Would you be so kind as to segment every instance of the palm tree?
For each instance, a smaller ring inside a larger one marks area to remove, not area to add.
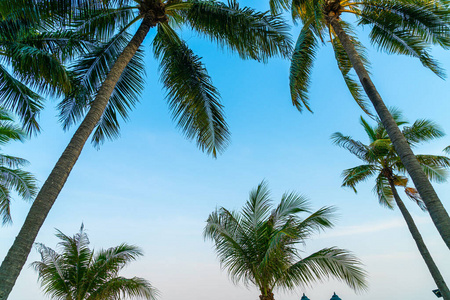
[[[450,43],[449,9],[447,4],[439,1],[420,0],[270,0],[272,12],[278,12],[284,9],[290,9],[294,21],[300,20],[303,24],[293,53],[290,74],[290,90],[293,104],[301,111],[303,107],[310,109],[307,94],[313,62],[321,40],[322,44],[328,34],[333,46],[338,66],[352,95],[365,112],[368,112],[366,101],[362,94],[362,88],[374,107],[401,160],[420,194],[438,231],[446,244],[450,249],[450,218],[415,156],[383,101],[369,75],[363,46],[358,41],[353,31],[352,24],[342,19],[341,15],[352,14],[351,19],[356,21],[356,25],[371,26],[369,37],[372,43],[388,53],[402,54],[418,58],[424,66],[430,69],[439,76],[444,77],[442,70],[429,53],[430,45],[438,45],[448,50]],[[354,80],[349,72],[353,67],[363,88]]]
[[[2,217],[2,223],[7,224],[12,222],[10,211],[11,195],[11,190],[15,190],[22,199],[30,201],[36,194],[38,190],[34,176],[30,173],[20,168],[28,164],[28,161],[22,158],[6,155],[0,153],[0,217]],[[26,137],[26,133],[18,126],[14,124],[13,120],[6,110],[0,108],[0,145],[4,145],[11,141],[24,141]]]
[[[213,241],[222,267],[226,269],[234,283],[242,282],[246,285],[253,284],[261,291],[260,300],[274,300],[273,290],[277,288],[290,290],[299,285],[306,285],[332,277],[345,282],[354,290],[361,290],[366,289],[365,272],[361,267],[360,261],[346,250],[333,247],[320,250],[306,257],[301,257],[296,245],[305,243],[312,235],[332,226],[333,207],[324,207],[314,212],[310,210],[308,201],[303,197],[293,192],[284,194],[279,205],[274,208],[271,201],[267,184],[263,182],[251,192],[248,200],[241,212],[230,211],[222,207],[214,212],[208,217],[206,226],[204,230],[204,237]],[[300,218],[299,213],[306,213],[311,214],[304,219]]]
[[[58,252],[42,244],[37,244],[37,248],[41,255],[41,261],[37,261],[31,264],[39,274],[39,280],[45,293],[53,299],[67,299],[90,300],[134,298],[156,299],[157,291],[147,280],[138,277],[128,278],[123,277],[118,274],[128,263],[137,259],[142,253],[138,247],[124,244],[95,252],[89,248],[89,240],[87,235],[84,231],[82,225],[79,233],[71,237],[64,234],[58,230],[56,235],[61,241],[58,245],[62,250]]]
[[[393,209],[396,203],[406,222],[412,236],[434,280],[442,294],[444,299],[450,299],[450,292],[438,268],[432,258],[412,217],[397,192],[396,187],[403,187],[407,196],[418,204],[422,210],[427,210],[417,190],[407,186],[408,178],[402,175],[406,171],[404,166],[393,146],[380,120],[374,128],[361,117],[361,124],[369,138],[370,144],[366,145],[338,132],[333,134],[332,139],[335,144],[346,149],[366,163],[343,171],[343,186],[350,187],[356,192],[355,186],[371,177],[376,175],[376,183],[374,189],[382,206]],[[419,143],[443,136],[443,132],[432,122],[428,120],[417,120],[410,126],[404,126],[402,132],[409,144],[414,147]],[[446,175],[446,170],[450,165],[450,159],[444,156],[428,155],[417,155],[417,159],[425,172],[430,179],[439,182],[445,181]],[[398,126],[407,125],[398,111],[393,111],[392,115],[396,121]]]
[[[160,61],[161,81],[168,91],[167,98],[174,117],[188,138],[195,139],[201,149],[214,156],[223,151],[228,141],[229,135],[218,93],[200,60],[173,29],[185,26],[237,53],[240,57],[265,61],[269,57],[277,55],[287,56],[292,48],[287,34],[288,27],[282,20],[267,13],[259,13],[247,7],[242,8],[233,0],[226,4],[214,1],[181,0],[83,0],[53,0],[58,3],[55,14],[68,15],[80,33],[91,35],[92,39],[99,41],[99,45],[90,53],[82,57],[73,70],[74,83],[81,83],[61,103],[61,119],[67,126],[85,117],[39,192],[21,229],[0,267],[0,300],[6,300],[26,260],[36,236],[59,193],[63,187],[87,140],[94,130],[94,143],[100,142],[106,137],[112,138],[118,134],[117,114],[127,118],[127,111],[134,106],[136,98],[143,86],[142,81],[143,64],[140,46],[151,29],[156,31],[153,46],[155,54]],[[132,38],[128,33],[134,24],[140,24]]]

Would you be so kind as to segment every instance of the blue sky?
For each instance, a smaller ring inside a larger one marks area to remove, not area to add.
[[[67,234],[75,234],[83,221],[94,249],[105,248],[125,242],[140,246],[146,255],[123,271],[125,275],[146,277],[161,291],[161,300],[173,300],[183,298],[202,300],[257,299],[259,291],[239,285],[235,287],[220,268],[211,243],[203,241],[202,232],[207,217],[217,206],[239,209],[246,201],[249,191],[264,179],[270,184],[274,201],[278,201],[283,192],[294,190],[308,197],[316,209],[326,205],[336,205],[339,217],[335,227],[309,241],[304,249],[306,255],[323,247],[337,246],[351,250],[363,261],[369,274],[370,291],[358,295],[339,282],[329,281],[308,287],[300,287],[291,293],[275,293],[276,300],[296,300],[304,291],[311,300],[329,299],[334,291],[344,300],[407,299],[435,299],[431,291],[435,286],[398,210],[391,211],[379,206],[372,190],[373,182],[361,183],[358,194],[340,187],[342,170],[359,164],[358,160],[346,151],[332,145],[329,136],[337,130],[366,142],[364,133],[358,122],[361,111],[349,94],[337,68],[330,45],[321,48],[313,72],[310,97],[314,115],[305,111],[302,115],[291,105],[288,87],[289,62],[273,58],[266,65],[251,61],[245,61],[186,30],[182,35],[196,54],[200,55],[221,95],[232,136],[230,145],[224,154],[214,159],[199,151],[194,143],[184,138],[171,119],[158,78],[157,64],[149,50],[152,33],[145,42],[147,71],[146,86],[141,102],[131,114],[129,122],[123,124],[120,139],[105,143],[99,151],[87,145],[39,234],[37,241],[52,247],[56,246],[55,227]],[[362,42],[368,47],[374,81],[387,105],[401,108],[407,119],[430,118],[442,126],[445,131],[450,132],[450,104],[448,100],[449,82],[440,79],[414,59],[380,53],[368,46],[365,29],[361,32]],[[27,158],[31,163],[28,169],[34,173],[42,184],[71,136],[72,131],[64,133],[57,123],[55,102],[50,101],[41,118],[44,133],[23,144],[17,143],[4,148],[3,152]],[[449,253],[426,213],[421,212],[412,202],[405,200],[419,227],[430,250],[444,277],[450,280]],[[9,299],[15,300],[46,299],[37,285],[37,275],[28,265],[39,257],[34,249]],[[29,208],[29,203],[17,200],[12,205],[13,225],[0,228],[0,258],[4,256],[21,226]],[[416,153],[441,154],[441,150],[450,144],[450,138],[446,137],[415,149]],[[445,206],[449,209],[449,184],[434,185]],[[450,71],[450,60],[447,53],[437,49],[432,53]],[[258,9],[267,9],[267,5],[260,5]]]

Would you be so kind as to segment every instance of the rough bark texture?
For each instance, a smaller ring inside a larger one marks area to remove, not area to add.
[[[402,162],[412,179],[414,184],[425,204],[434,223],[442,238],[450,250],[450,218],[448,214],[412,151],[392,116],[385,105],[369,76],[354,46],[347,35],[342,28],[336,16],[330,15],[326,18],[338,37],[350,60],[368,97],[372,103]]]
[[[439,270],[431,256],[413,219],[397,192],[396,188],[392,179],[389,180],[389,181],[392,192],[397,205],[399,208],[406,222],[410,232],[431,274],[434,280],[442,295],[444,300],[450,300],[450,292]]]
[[[268,290],[266,294],[268,295],[264,295],[262,294],[259,296],[260,300],[274,300],[274,294],[270,291],[272,290]]]
[[[6,300],[10,293],[22,268],[26,261],[38,233],[58,195],[63,187],[87,140],[101,117],[103,113],[116,84],[125,68],[140,46],[151,27],[155,25],[152,17],[145,17],[135,35],[114,64],[102,85],[88,113],[74,135],[39,192],[25,220],[24,224],[2,263],[0,267],[0,300]]]

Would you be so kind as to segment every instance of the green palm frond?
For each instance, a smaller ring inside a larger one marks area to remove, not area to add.
[[[237,52],[241,58],[246,59],[248,58],[265,61],[270,57],[279,55],[283,57],[288,57],[291,52],[291,46],[288,32],[290,27],[278,16],[274,16],[267,13],[258,12],[248,7],[240,8],[238,3],[234,0],[229,0],[228,5],[214,1],[207,1],[191,0],[192,5],[186,10],[185,15],[186,21],[190,27],[209,38],[223,47],[227,47],[232,50]]]
[[[370,116],[373,115],[370,113],[368,100],[366,97],[363,89],[359,82],[353,79],[353,76],[348,72],[353,68],[351,63],[345,50],[337,37],[332,41],[336,60],[345,82],[352,96],[357,103],[364,112]]]
[[[276,15],[281,13],[290,9],[291,5],[291,1],[289,0],[269,0],[269,2],[271,14]]]
[[[347,187],[351,187],[355,193],[357,192],[356,187],[357,184],[361,182],[365,181],[370,177],[374,175],[379,170],[375,165],[369,164],[365,164],[367,165],[362,165],[344,170],[341,175],[344,178],[342,186]]]
[[[318,42],[310,26],[305,25],[302,29],[297,40],[293,53],[291,62],[289,79],[291,98],[293,105],[301,112],[304,106],[307,110],[311,111],[308,101],[308,91],[313,64],[318,46]]]
[[[381,173],[377,176],[376,181],[376,183],[374,189],[373,189],[377,196],[378,196],[378,200],[381,206],[382,206],[386,207],[390,209],[394,209],[395,205],[393,194],[387,178]]]
[[[11,215],[10,205],[11,201],[10,189],[0,183],[0,215],[2,219],[2,224],[9,224],[12,222]]]
[[[272,213],[271,216],[275,222],[284,222],[290,217],[298,213],[305,212],[310,212],[307,198],[303,196],[293,192],[283,194],[280,203]]]
[[[361,24],[369,24],[373,26],[369,36],[370,39],[374,45],[388,53],[395,53],[415,57],[419,59],[424,66],[428,68],[440,77],[445,77],[444,72],[437,62],[428,54],[429,48],[428,44],[419,36],[412,34],[409,30],[399,27],[397,24],[382,16],[381,15],[384,15],[377,10],[373,12],[369,10],[365,11],[363,10],[360,15],[362,21]]]
[[[116,277],[106,282],[96,291],[89,296],[93,299],[114,299],[111,297],[116,297],[116,295],[129,295],[129,297],[143,298],[153,300],[157,299],[158,293],[156,289],[152,287],[150,283],[146,280],[142,278],[134,277],[129,279],[122,277]]]
[[[443,151],[444,153],[449,154],[450,154],[450,146],[448,146],[444,148]]]
[[[118,114],[123,120],[128,121],[128,112],[134,108],[139,101],[139,97],[144,87],[145,70],[143,50],[139,49],[127,65],[115,87],[107,106],[93,134],[92,141],[94,145],[99,146],[107,138],[111,140],[118,137],[121,133],[119,131],[120,127],[117,116]]]
[[[64,99],[59,103],[58,107],[60,111],[60,120],[63,124],[63,128],[67,129],[72,125],[76,123],[84,117],[90,105],[91,100],[100,87],[106,75],[130,39],[130,35],[123,30],[106,43],[96,47],[96,49],[85,55],[77,62],[72,71],[74,75],[74,80],[76,88]],[[124,70],[114,89],[104,113],[99,121],[92,137],[93,144],[98,147],[104,142],[105,138],[113,139],[119,136],[120,125],[118,116],[127,121],[129,111],[134,108],[144,87],[143,79],[145,72],[142,50],[138,50]]]
[[[43,109],[43,99],[24,84],[12,76],[0,64],[0,102],[1,106],[16,113],[20,119],[26,132],[30,134],[40,132],[40,127],[37,119],[41,110]]]
[[[445,134],[441,128],[434,122],[430,120],[423,119],[417,120],[410,126],[403,128],[402,132],[408,142],[412,145],[416,145],[416,144],[432,140],[438,138],[443,137]]]
[[[19,196],[25,200],[31,200],[36,194],[38,190],[36,183],[36,180],[32,174],[26,171],[19,169],[13,169],[2,166],[0,166],[0,177],[3,185],[7,188],[11,190],[15,190],[19,195]]]
[[[58,96],[70,89],[70,83],[67,71],[58,58],[54,55],[42,49],[37,48],[30,45],[25,44],[18,42],[11,43],[6,46],[9,55],[7,59],[14,71],[14,75],[23,83],[28,85],[40,92],[53,94]]]
[[[93,5],[88,3],[90,1],[85,1],[86,3],[80,11],[80,13],[74,20],[74,26],[78,32],[91,36],[97,40],[104,42],[113,37],[117,32],[117,24],[128,24],[137,18],[137,6],[114,6],[108,7],[100,6],[98,1],[93,1]]]
[[[372,127],[361,115],[360,119],[360,123],[363,127],[365,131],[369,138],[371,144],[372,143],[376,141],[378,136],[377,133],[377,128]]]
[[[349,136],[345,136],[341,133],[339,132],[335,132],[331,137],[332,142],[336,145],[345,149],[346,149],[356,156],[362,160],[364,160],[368,159],[369,151],[368,147],[362,143],[353,139]]]
[[[286,288],[290,288],[300,283],[304,285],[309,285],[314,282],[319,281],[323,281],[328,278],[332,277],[344,282],[353,289],[357,291],[367,290],[368,286],[365,279],[367,274],[361,267],[361,262],[353,254],[346,250],[334,247],[330,248],[325,248],[316,252],[292,265],[286,272],[286,278],[282,281]]]
[[[20,42],[29,45],[47,52],[57,57],[62,62],[66,62],[73,59],[89,50],[95,43],[85,35],[83,35],[78,32],[70,30],[62,30],[64,31],[52,32],[42,32],[29,34],[21,37]]]
[[[419,36],[425,43],[436,44],[448,49],[450,45],[450,28],[447,21],[449,20],[449,11],[431,1],[416,0],[402,1],[384,0],[382,1],[364,0],[362,14],[367,15],[375,16],[378,22],[390,25],[394,23],[400,28],[409,31],[412,35]],[[361,21],[364,25],[364,20]]]
[[[445,182],[448,175],[448,170],[444,167],[433,165],[421,164],[423,170],[426,175],[429,179],[430,181],[434,181],[440,183]]]
[[[308,238],[312,234],[321,232],[328,228],[332,228],[334,226],[333,222],[335,218],[334,217],[336,211],[336,207],[323,207],[315,212],[311,213],[308,217],[301,221],[296,226],[297,233],[298,237],[300,237],[304,239]]]
[[[174,43],[172,39],[166,35],[159,25],[158,27],[158,33],[154,41],[154,52],[156,57],[160,60],[161,80],[166,89],[168,90],[167,97],[169,101],[169,106],[175,119],[187,138],[191,139],[195,138],[200,149],[215,157],[224,150],[228,143],[229,133],[223,114],[222,104],[221,106],[218,90],[211,84],[211,79],[200,60],[187,46],[184,42]]]

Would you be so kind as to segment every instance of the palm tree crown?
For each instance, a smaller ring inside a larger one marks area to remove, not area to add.
[[[93,98],[97,93],[110,69],[131,39],[129,32],[133,24],[147,20],[151,29],[156,26],[156,32],[152,44],[154,55],[160,62],[161,81],[167,92],[167,99],[174,118],[187,137],[196,140],[200,148],[215,156],[224,149],[228,141],[229,134],[223,113],[219,94],[199,57],[192,52],[176,31],[183,28],[187,28],[236,53],[242,58],[266,61],[268,57],[279,55],[286,57],[290,54],[291,46],[287,33],[288,27],[280,18],[266,13],[257,12],[247,7],[240,7],[236,1],[232,0],[226,4],[218,1],[181,0],[128,0],[110,1],[85,1],[78,13],[74,17],[74,28],[83,34],[87,34],[100,43],[93,51],[81,57],[72,70],[76,76],[76,89],[65,98],[59,106],[61,111],[60,118],[66,128],[83,118]],[[143,82],[144,74],[143,51],[141,47],[125,68],[112,93],[108,104],[94,132],[92,140],[96,146],[107,138],[111,139],[119,136],[119,116],[126,120],[130,109],[134,107],[144,86]]]
[[[58,244],[62,251],[58,252],[42,244],[37,244],[37,248],[41,255],[41,261],[37,261],[32,264],[39,274],[39,279],[44,290],[52,299],[95,300],[108,299],[141,298],[155,300],[157,292],[147,280],[138,277],[128,278],[121,277],[118,273],[130,262],[138,258],[142,253],[137,247],[124,244],[95,252],[89,248],[89,240],[82,226],[79,232],[71,238],[60,231],[55,235],[62,241]]]
[[[304,107],[310,109],[308,102],[308,88],[313,64],[319,45],[329,39],[333,47],[338,66],[349,89],[351,94],[364,111],[368,112],[366,105],[366,100],[363,95],[361,86],[354,80],[350,72],[353,67],[348,55],[332,24],[331,19],[336,19],[357,51],[364,65],[368,66],[363,45],[358,41],[351,23],[342,18],[345,14],[351,14],[357,26],[370,26],[369,40],[380,49],[388,53],[402,54],[418,58],[424,66],[430,69],[440,77],[444,76],[443,71],[429,53],[431,45],[438,45],[447,50],[450,46],[449,12],[448,7],[438,1],[418,0],[308,0],[270,0],[272,11],[277,12],[283,9],[290,9],[294,21],[299,20],[304,24],[298,38],[292,58],[290,77],[290,82],[292,101],[300,111]]]
[[[348,150],[367,164],[362,165],[343,171],[343,186],[350,187],[356,192],[356,185],[368,179],[369,177],[376,176],[376,183],[374,189],[381,205],[392,209],[395,204],[389,181],[393,181],[396,186],[404,187],[406,194],[419,205],[421,209],[427,210],[419,194],[416,189],[407,186],[408,178],[403,175],[406,171],[388,136],[383,126],[379,120],[374,128],[370,125],[361,116],[361,124],[366,132],[370,142],[368,145],[337,132],[332,135],[332,139],[335,144]],[[402,132],[409,144],[413,147],[421,143],[437,138],[441,137],[445,134],[434,122],[427,120],[417,120],[410,127],[403,118],[400,112],[393,110],[392,114],[398,126],[403,126]],[[416,155],[419,162],[429,179],[438,182],[442,182],[446,180],[447,174],[446,168],[450,167],[450,159],[444,156],[430,155]]]
[[[251,192],[249,199],[241,212],[230,211],[222,207],[211,214],[208,218],[204,233],[204,237],[214,241],[216,251],[222,265],[235,283],[254,284],[261,292],[260,300],[273,299],[273,289],[278,288],[291,289],[299,285],[308,285],[315,281],[334,277],[347,283],[352,289],[359,290],[366,288],[365,274],[358,259],[345,250],[334,247],[322,249],[306,257],[301,257],[297,244],[303,244],[313,234],[332,226],[332,218],[334,209],[330,207],[324,207],[315,212],[311,212],[307,199],[295,193],[284,194],[279,205],[273,208],[266,183],[262,182],[258,187]],[[300,212],[311,214],[303,219],[299,217]]]

